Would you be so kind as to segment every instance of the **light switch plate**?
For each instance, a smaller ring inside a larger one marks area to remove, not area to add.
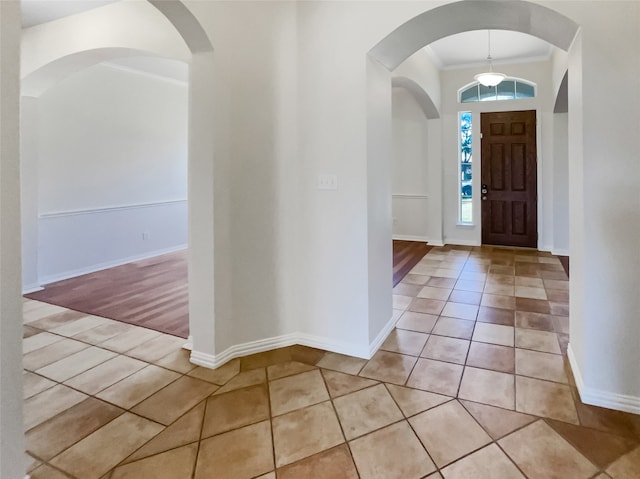
[[[317,182],[317,189],[322,190],[338,190],[338,184],[337,175],[323,174],[319,174]]]

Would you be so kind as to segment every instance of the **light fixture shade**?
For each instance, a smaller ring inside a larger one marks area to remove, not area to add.
[[[493,87],[497,85],[503,81],[507,77],[504,74],[491,71],[487,72],[474,75],[474,79],[484,86],[487,87]]]

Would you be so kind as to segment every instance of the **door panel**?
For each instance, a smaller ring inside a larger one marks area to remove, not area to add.
[[[486,244],[528,247],[537,247],[537,190],[536,115],[535,111],[518,111],[514,112],[481,113],[481,183],[487,187],[487,194],[482,194],[482,242]]]

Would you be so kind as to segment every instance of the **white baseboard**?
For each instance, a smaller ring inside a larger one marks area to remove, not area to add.
[[[186,249],[187,245],[183,244],[177,246],[153,251],[116,260],[101,263],[84,268],[68,271],[62,273],[46,276],[39,279],[40,284],[48,284],[99,271],[119,266],[136,261],[138,261]]]
[[[193,336],[191,335],[189,335],[187,339],[187,342],[181,347],[186,350],[191,351],[193,350]]]
[[[470,246],[481,246],[481,242],[480,242],[476,240],[469,240],[450,238],[446,237],[448,238],[445,238],[445,244],[451,245]]]
[[[428,238],[424,236],[402,235],[395,235],[395,233],[392,237],[393,240],[406,241],[412,241],[429,243],[431,244]]]
[[[568,249],[553,249],[553,248],[550,250],[553,255],[560,256],[570,256],[569,251]]]
[[[635,414],[640,414],[640,397],[614,393],[609,392],[586,387],[576,359],[572,349],[571,344],[569,344],[567,354],[573,373],[581,401],[586,404],[627,412]]]
[[[362,347],[349,343],[344,343],[317,336],[300,333],[293,333],[270,338],[249,342],[232,346],[220,353],[214,355],[192,350],[190,360],[193,364],[209,368],[217,368],[229,361],[236,358],[284,347],[295,345],[301,345],[321,349],[332,352],[353,356],[365,359],[370,359],[369,352],[366,347]]]
[[[37,284],[30,284],[32,285],[27,285],[23,286],[22,294],[24,295],[40,291],[42,291],[44,288]]]
[[[369,355],[367,359],[371,358],[378,350],[383,343],[387,338],[394,328],[402,315],[398,315],[396,318],[392,313],[392,316],[370,345],[369,350]]]

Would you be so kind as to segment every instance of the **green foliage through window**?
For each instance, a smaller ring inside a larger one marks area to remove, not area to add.
[[[459,222],[464,223],[472,223],[473,219],[472,210],[472,116],[471,112],[459,112],[459,138],[460,196]]]

